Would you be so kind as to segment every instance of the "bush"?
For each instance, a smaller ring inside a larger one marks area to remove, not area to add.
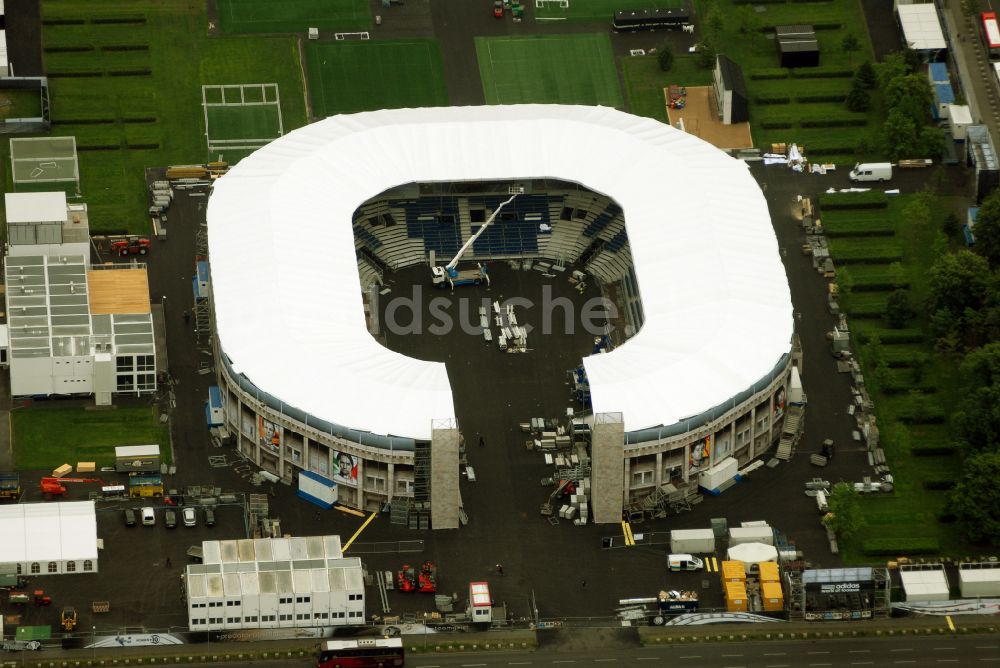
[[[661,71],[667,72],[671,69],[674,62],[674,54],[671,46],[669,42],[664,42],[659,48],[657,55],[657,61]]]
[[[920,554],[933,554],[939,551],[939,542],[936,538],[906,537],[899,538],[882,537],[866,539],[862,543],[862,551],[868,556],[898,556]]]
[[[849,209],[873,209],[886,208],[888,204],[888,196],[883,192],[875,190],[865,192],[821,194],[819,198],[820,207],[831,210],[836,209],[842,210]]]
[[[853,112],[865,112],[869,110],[871,106],[871,96],[867,89],[865,88],[855,79],[852,89],[846,97],[845,101],[845,105],[847,109]]]

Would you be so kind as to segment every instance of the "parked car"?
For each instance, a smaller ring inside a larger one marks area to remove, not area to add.
[[[123,514],[124,516],[124,521],[127,526],[131,527],[136,525],[136,517],[134,509],[125,509]]]
[[[182,517],[184,526],[189,527],[194,527],[196,524],[196,509],[192,507],[185,507],[182,511]]]
[[[155,510],[151,507],[142,507],[141,510],[141,521],[144,526],[150,526],[155,525]]]
[[[205,526],[214,526],[216,521],[215,516],[214,509],[210,508],[205,508]]]
[[[177,520],[176,511],[169,508],[165,510],[165,524],[167,528],[176,528],[177,524]]]

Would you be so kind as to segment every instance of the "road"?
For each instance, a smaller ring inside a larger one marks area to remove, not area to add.
[[[550,652],[543,650],[531,653],[501,653],[429,656],[410,654],[407,659],[408,668],[443,668],[455,666],[463,668],[522,666],[655,665],[700,668],[822,668],[840,666],[935,666],[953,664],[968,666],[1000,665],[1000,641],[990,636],[911,637],[817,641],[796,641],[753,643],[722,643],[681,645],[608,651],[570,651]]]

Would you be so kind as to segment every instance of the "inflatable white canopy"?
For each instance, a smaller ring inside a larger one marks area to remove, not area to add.
[[[745,165],[701,140],[661,123],[602,107],[543,105],[388,110],[332,117],[290,133],[243,160],[217,182],[208,207],[209,241],[217,335],[233,366],[263,390],[319,418],[363,431],[429,439],[432,420],[455,417],[451,390],[444,364],[416,360],[383,348],[366,331],[351,218],[358,205],[388,189],[411,182],[557,178],[578,183],[614,198],[623,209],[646,321],[638,334],[614,351],[585,359],[594,412],[622,412],[627,431],[673,423],[725,402],[767,374],[790,348],[792,313],[788,286],[764,198]]]

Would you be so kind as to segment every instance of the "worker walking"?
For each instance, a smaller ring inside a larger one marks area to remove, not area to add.
[[[183,316],[185,324],[188,324],[190,321],[190,314],[188,310],[184,310],[183,312]]]
[[[585,589],[587,584],[586,578],[581,581],[581,587]]]
[[[484,437],[481,434],[479,437],[479,446],[482,447],[485,445]]]
[[[502,565],[500,564],[496,564],[496,570],[499,575],[502,576],[504,575],[504,570]]]
[[[165,561],[165,564],[166,568],[171,568],[172,566],[172,562],[170,557],[167,557]]]

